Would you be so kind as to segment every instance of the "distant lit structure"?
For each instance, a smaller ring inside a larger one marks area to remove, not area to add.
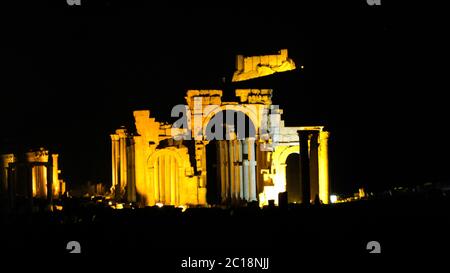
[[[178,126],[157,122],[148,110],[134,111],[136,129],[134,133],[125,128],[121,128],[111,135],[112,163],[112,193],[116,199],[150,206],[159,205],[189,206],[196,205],[241,205],[251,202],[258,202],[260,206],[267,205],[271,199],[277,204],[280,193],[287,192],[289,203],[301,203],[302,195],[300,181],[286,181],[287,158],[290,154],[300,154],[300,149],[298,131],[311,132],[304,143],[306,154],[301,156],[308,157],[308,170],[309,200],[314,200],[317,195],[324,204],[329,203],[328,148],[329,133],[321,126],[286,127],[281,117],[283,111],[272,103],[272,89],[236,89],[235,93],[236,101],[222,101],[223,90],[188,90],[185,97],[186,103],[181,122],[184,126]],[[295,69],[293,61],[287,58],[287,50],[282,50],[280,55],[251,57],[252,65],[247,58],[238,60],[234,81],[264,76],[274,73],[253,71],[262,69],[258,63],[267,65],[280,72]]]
[[[6,154],[0,155],[0,174],[1,194],[8,197],[12,205],[17,198],[21,198],[30,199],[34,198],[41,199],[59,199],[66,191],[66,184],[59,176],[60,171],[58,168],[58,154],[50,154],[48,150],[42,148],[38,150],[28,152],[24,154]]]
[[[234,73],[232,81],[235,82],[247,80],[261,77],[269,75],[276,73],[290,71],[296,69],[295,63],[288,56],[288,49],[284,49],[280,50],[279,54],[274,55],[254,56],[247,57],[242,55],[238,55],[236,59],[236,72]],[[303,66],[300,67],[303,69]]]

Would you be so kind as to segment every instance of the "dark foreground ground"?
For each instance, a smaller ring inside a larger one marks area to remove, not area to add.
[[[43,262],[75,257],[66,248],[68,241],[79,241],[82,253],[77,256],[96,260],[97,264],[118,265],[128,265],[130,260],[149,268],[144,272],[189,272],[180,265],[186,257],[223,260],[227,257],[270,257],[270,272],[285,269],[302,268],[304,263],[320,257],[321,263],[315,265],[318,269],[324,266],[345,268],[357,260],[376,259],[383,257],[399,261],[406,257],[409,264],[417,258],[425,260],[448,256],[450,252],[446,247],[450,242],[450,199],[445,196],[434,197],[418,196],[346,203],[317,207],[260,208],[220,209],[189,209],[183,212],[176,208],[151,208],[114,210],[106,207],[90,206],[67,206],[64,211],[27,214],[3,214],[0,240],[2,251],[9,256],[24,257],[44,256]],[[381,246],[381,254],[370,254],[366,248],[368,241],[378,241]],[[216,267],[213,272],[239,271],[247,272],[256,270],[220,268]],[[339,264],[328,264],[338,256]],[[209,271],[190,268],[190,271]],[[160,267],[164,270],[149,270]]]

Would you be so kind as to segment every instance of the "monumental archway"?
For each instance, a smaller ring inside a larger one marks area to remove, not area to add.
[[[222,108],[226,110],[214,112],[214,115],[207,119],[205,134],[207,140],[206,145],[206,165],[207,173],[206,178],[207,198],[208,204],[232,204],[256,200],[255,140],[256,134],[256,127],[250,117],[243,112],[241,112],[242,108],[234,108],[231,110],[228,108]]]
[[[233,204],[247,201],[259,201],[260,206],[267,205],[271,199],[277,204],[279,193],[286,191],[286,161],[290,154],[299,152],[299,131],[314,132],[314,141],[307,143],[310,159],[312,188],[311,193],[318,192],[321,200],[328,203],[328,133],[320,126],[296,127],[286,127],[281,117],[283,110],[272,104],[272,89],[236,89],[235,94],[236,100],[222,102],[223,90],[189,90],[186,94],[186,119],[181,127],[159,122],[146,110],[134,111],[136,134],[120,129],[111,135],[113,151],[112,155],[112,191],[117,192],[127,188],[126,201],[137,201],[143,205],[165,204],[184,205]],[[227,139],[215,139],[208,137],[208,133],[213,131],[211,127],[218,114],[223,112],[244,117],[244,133],[239,133],[239,129],[231,130],[226,120],[218,126]],[[128,189],[136,189],[136,195],[128,194]],[[179,139],[175,136],[185,136]]]

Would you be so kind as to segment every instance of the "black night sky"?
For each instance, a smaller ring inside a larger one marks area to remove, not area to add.
[[[331,188],[338,192],[352,192],[362,185],[376,190],[396,185],[411,185],[428,182],[450,181],[448,169],[450,146],[447,139],[448,101],[444,94],[447,83],[443,85],[445,72],[438,64],[445,64],[442,50],[446,47],[443,17],[433,13],[431,19],[425,8],[392,7],[387,2],[380,7],[371,7],[361,0],[311,6],[305,4],[297,7],[276,3],[270,5],[205,7],[175,6],[123,6],[118,2],[98,1],[78,7],[67,7],[63,0],[61,6],[5,10],[12,16],[1,18],[0,57],[0,148],[2,152],[15,151],[44,146],[59,153],[63,177],[72,185],[92,180],[110,182],[110,134],[122,125],[133,126],[132,110],[147,109],[160,121],[169,121],[172,105],[183,103],[186,89],[224,89],[227,98],[235,87],[274,88],[274,102],[284,109],[284,118],[289,126],[324,124],[331,132]],[[249,84],[230,84],[237,54],[252,55],[276,53],[281,48],[288,48],[290,57],[306,69],[281,74]]]

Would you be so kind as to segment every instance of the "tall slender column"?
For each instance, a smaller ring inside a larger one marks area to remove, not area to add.
[[[5,194],[5,196],[8,192],[8,176],[9,172],[8,171],[9,165],[15,162],[15,158],[14,154],[3,154],[5,155],[0,155],[0,164],[1,162],[0,169],[1,167],[0,172],[1,178],[0,176],[1,187],[0,192]]]
[[[41,164],[41,165],[38,166],[39,173],[38,178],[41,189],[41,192],[40,197],[44,199],[46,199],[48,195],[47,192],[47,175],[48,173],[47,166]]]
[[[39,193],[39,189],[37,181],[37,166],[35,166],[31,165],[30,168],[29,173],[30,171],[31,185],[31,191],[32,189],[31,197],[37,197]],[[27,178],[28,180],[28,177]]]
[[[54,176],[53,172],[54,166],[53,168],[52,163],[48,162],[46,168],[47,191],[47,199],[50,203],[51,205],[53,198],[53,183],[56,183],[53,178]]]
[[[171,179],[171,175],[170,162],[171,156],[169,155],[165,155],[164,158],[164,180],[163,180],[165,184],[165,195],[166,199],[165,203],[168,205],[171,205],[172,203],[172,197],[171,199],[172,192],[171,188],[172,186]]]
[[[120,174],[121,170],[120,165],[120,146],[119,137],[117,137],[117,141],[115,141],[115,161],[116,177],[115,192],[115,197],[119,197],[120,195]]]
[[[59,182],[58,173],[59,166],[58,165],[58,159],[59,155],[57,154],[52,154],[52,184],[53,182],[52,188],[53,198],[57,198],[56,199],[60,198],[61,190]]]
[[[321,131],[319,135],[319,163],[319,196],[324,204],[329,204],[329,180],[328,157],[328,146],[329,132]]]
[[[135,147],[135,143],[134,138],[129,138],[130,144],[126,149],[127,149],[127,201],[130,202],[136,202],[136,164]]]
[[[119,140],[120,152],[120,193],[122,194],[125,189],[127,182],[127,169],[126,142],[126,137],[125,135],[121,135]]]
[[[117,190],[118,178],[118,171],[119,173],[118,164],[118,157],[119,159],[118,150],[118,142],[119,138],[118,135],[114,134],[111,135],[111,140],[112,160],[112,188],[115,192]]]
[[[239,155],[240,151],[239,150],[238,140],[236,139],[235,139],[231,142],[233,142],[234,154],[234,160],[233,164],[234,170],[234,175],[235,173],[234,180],[235,187],[234,198],[236,200],[238,200],[240,195],[240,181],[239,162],[240,160]]]
[[[244,200],[244,187],[243,168],[243,148],[242,141],[238,140],[237,139],[238,157],[238,163],[237,168],[238,166],[238,171],[239,177],[238,175],[239,187],[239,196],[238,196],[240,200]]]
[[[309,144],[310,150],[309,154],[310,156],[310,182],[311,200],[315,200],[316,195],[320,194],[319,193],[319,183],[318,162],[318,137],[319,132],[313,132],[310,136],[310,146]]]
[[[250,200],[249,190],[250,182],[249,171],[249,167],[248,152],[249,154],[248,145],[248,139],[244,139],[242,142],[243,156],[243,169],[242,167],[243,173],[243,190],[244,196],[243,198],[248,201]]]
[[[165,199],[166,201],[165,194],[165,190],[164,175],[163,156],[159,156],[158,159],[158,175],[159,189],[160,195],[159,193],[160,201],[161,203],[165,204]]]
[[[218,152],[219,161],[218,166],[220,173],[220,179],[219,183],[220,187],[220,202],[222,202],[226,199],[225,195],[226,191],[226,173],[225,175],[226,169],[224,157],[225,156],[224,145],[224,141],[222,140],[217,140]]]
[[[257,199],[256,186],[256,168],[255,147],[255,137],[254,139],[253,137],[248,139],[248,147],[249,167],[249,176],[250,176],[249,180],[250,184],[249,189],[249,201],[256,201]]]
[[[171,156],[170,159],[170,173],[171,195],[170,197],[172,206],[173,205],[177,205],[176,198],[176,186],[175,184],[177,171],[175,164],[175,157]]]
[[[224,186],[225,190],[224,193],[224,197],[223,202],[227,202],[230,196],[230,175],[229,160],[230,160],[229,156],[228,141],[224,140],[223,142],[224,152],[224,169],[225,175]]]
[[[185,172],[184,168],[180,165],[177,164],[178,170],[178,172],[175,183],[176,183],[176,200],[178,204],[183,204],[182,199],[183,191],[179,189],[181,189],[181,185],[183,185],[185,180]]]
[[[309,136],[311,131],[304,131],[300,130],[297,132],[299,136],[300,154],[300,167],[301,189],[301,193],[302,203],[306,205],[310,205],[310,173],[308,145]]]
[[[161,202],[159,184],[159,168],[158,159],[156,159],[154,164],[153,167],[153,179],[154,197],[155,203],[157,203]]]
[[[206,158],[207,160],[206,153],[206,145],[202,142],[201,148],[202,146],[201,154],[202,152],[201,160],[202,172],[200,184],[200,188],[206,188],[207,178],[207,165]]]
[[[229,177],[230,181],[230,197],[232,202],[234,201],[235,193],[235,170],[234,166],[235,156],[235,150],[233,146],[233,141],[227,141],[229,146],[228,153],[229,151],[229,167],[230,173]]]

